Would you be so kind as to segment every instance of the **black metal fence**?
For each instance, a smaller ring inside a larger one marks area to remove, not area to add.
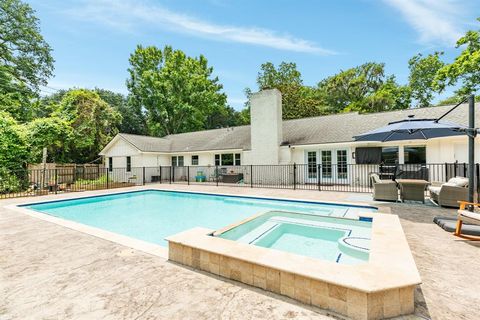
[[[107,168],[100,167],[94,172],[85,173],[74,169],[39,169],[10,172],[0,169],[0,198],[6,198],[43,195],[49,194],[118,188],[151,184],[195,184],[257,188],[268,188],[350,192],[371,192],[370,176],[377,173],[381,179],[420,179],[432,182],[446,182],[451,178],[457,176],[467,176],[468,165],[463,163],[444,163],[438,164],[369,165],[355,164],[312,164],[266,165],[217,166],[182,166],[132,167],[129,171],[125,168],[115,168],[111,170]],[[479,165],[475,165],[476,188],[480,186]]]

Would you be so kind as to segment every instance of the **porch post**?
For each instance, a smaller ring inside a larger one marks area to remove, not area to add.
[[[469,111],[469,117],[468,140],[468,148],[469,146],[468,159],[469,164],[468,167],[469,189],[468,199],[469,203],[474,201],[474,195],[475,173],[474,169],[475,165],[475,139],[477,132],[475,128],[475,98],[473,94],[468,97]],[[471,210],[472,209],[470,205]]]
[[[398,150],[398,158],[399,162],[397,163],[401,164],[405,164],[404,149],[404,145],[399,145]]]

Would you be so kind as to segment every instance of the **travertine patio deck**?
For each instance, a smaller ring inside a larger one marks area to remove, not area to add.
[[[163,258],[145,253],[4,208],[8,204],[27,202],[41,198],[0,200],[0,319],[225,319],[276,319],[305,318],[328,319],[335,317],[321,310],[303,305],[277,295],[170,263]],[[394,213],[399,215],[423,282],[416,292],[416,315],[434,319],[478,319],[480,315],[480,305],[478,301],[480,286],[478,267],[480,263],[480,243],[473,243],[456,238],[440,229],[431,222],[434,215],[454,215],[455,211],[417,204],[388,204]],[[162,188],[181,189],[224,193],[352,202],[369,202],[370,196],[363,194],[199,186],[161,185]],[[92,195],[113,192],[109,190],[41,197],[42,200]]]

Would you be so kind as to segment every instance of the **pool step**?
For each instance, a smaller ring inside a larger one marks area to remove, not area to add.
[[[255,241],[259,238],[264,234],[268,232],[278,225],[278,223],[274,221],[268,220],[267,221],[258,227],[247,233],[238,239],[237,241],[244,243],[249,243],[249,244]]]

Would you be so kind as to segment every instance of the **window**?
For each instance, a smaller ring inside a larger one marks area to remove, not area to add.
[[[233,165],[234,163],[234,155],[232,154],[222,154],[221,157],[221,164],[224,165]]]
[[[398,147],[383,147],[382,149],[381,158],[381,162],[386,165],[393,165],[398,164]]]
[[[128,156],[126,158],[126,170],[127,172],[131,172],[131,158],[132,157]]]
[[[184,157],[182,156],[172,156],[171,161],[172,167],[181,166],[179,167],[184,166]]]
[[[110,172],[113,171],[113,158],[111,157],[109,157],[108,162],[108,169]]]
[[[199,163],[199,156],[197,155],[192,155],[191,160],[191,164],[194,165],[198,165]]]
[[[234,153],[236,154],[231,153],[228,153],[224,154],[215,154],[215,165],[226,165],[224,166],[231,165],[241,165],[241,154],[239,153]]]
[[[407,164],[425,164],[426,162],[426,147],[424,146],[405,146],[404,149],[404,163]]]

